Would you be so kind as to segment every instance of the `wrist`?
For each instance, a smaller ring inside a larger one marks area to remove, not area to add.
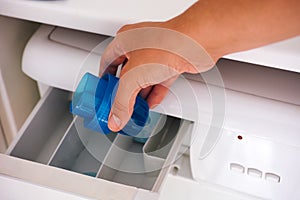
[[[200,28],[201,30],[201,25],[198,24],[200,23],[189,21],[189,20],[184,18],[184,17],[179,16],[173,19],[162,23],[162,26],[181,33],[185,35],[193,40],[207,52],[207,53],[215,63],[223,56],[225,55],[226,50],[220,47],[224,47],[224,42],[219,38],[215,38],[215,36],[218,36],[218,33],[213,33],[213,31],[206,31],[204,27],[203,26],[203,31],[199,30]]]

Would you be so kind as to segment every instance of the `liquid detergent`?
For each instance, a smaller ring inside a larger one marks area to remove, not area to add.
[[[72,101],[70,105],[70,110],[73,114],[83,118],[85,127],[91,130],[105,134],[112,132],[108,127],[108,119],[112,104],[113,104],[118,85],[119,78],[116,77],[110,74],[107,74],[100,78],[89,73],[86,73],[82,78],[79,83],[74,94],[73,93]],[[126,135],[135,136],[142,130],[146,123],[148,118],[149,112],[149,108],[147,103],[144,99],[137,95],[136,101],[134,105],[134,110],[130,120],[126,125],[119,133]]]

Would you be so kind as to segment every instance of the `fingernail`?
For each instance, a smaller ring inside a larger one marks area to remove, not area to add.
[[[114,129],[112,130],[117,130],[119,129],[121,125],[121,122],[120,117],[119,119],[116,115],[112,114],[109,121],[109,128]]]

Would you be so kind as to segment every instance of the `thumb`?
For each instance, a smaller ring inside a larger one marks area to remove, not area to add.
[[[116,95],[111,109],[108,121],[108,125],[109,129],[115,132],[120,131],[126,124],[129,120],[133,112],[133,109],[135,102],[136,97],[140,89],[139,85],[134,82],[130,76],[125,76],[120,78],[118,87]]]

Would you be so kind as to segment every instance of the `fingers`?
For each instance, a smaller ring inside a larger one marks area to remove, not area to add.
[[[117,41],[114,39],[108,46],[104,52],[101,57],[99,75],[101,76],[107,73],[111,74],[115,74],[119,65],[125,62],[127,58],[120,46],[119,41]]]
[[[116,75],[119,65],[122,64],[126,63],[127,58],[125,56],[121,56],[114,61],[108,66],[107,65],[106,69],[99,74],[102,76],[106,74],[109,74]]]
[[[153,88],[153,86],[149,86],[141,90],[139,94],[143,99],[147,99],[148,96],[151,92]]]
[[[115,74],[117,67],[125,61],[127,57],[126,53],[122,47],[123,43],[124,38],[123,39],[118,37],[116,37],[107,47],[104,53],[102,54],[100,64],[100,68],[99,75],[101,76],[107,73],[114,74]],[[158,22],[140,22],[142,23],[131,24],[123,26],[118,32],[119,33],[129,30],[137,28],[148,27],[156,27],[160,25],[162,23]],[[128,39],[125,38],[126,42]]]
[[[139,84],[132,78],[136,75],[133,73],[129,74],[129,73],[119,79],[119,84],[118,89],[113,103],[109,117],[108,126],[112,131],[116,132],[122,129],[129,120],[133,112],[133,109],[136,97],[141,88],[140,84]]]
[[[126,125],[130,118],[133,112],[133,109],[136,97],[140,90],[149,86],[164,82],[169,79],[175,76],[179,72],[173,71],[170,67],[160,64],[146,64],[141,66],[135,67],[130,66],[131,63],[129,62],[126,67],[133,68],[122,75],[119,81],[119,86],[115,98],[114,102],[112,106],[108,123],[109,128],[113,131],[116,132],[122,129]]]
[[[169,90],[170,87],[173,83],[178,77],[179,76],[175,76],[162,83],[154,86],[147,98],[147,102],[150,108],[154,108],[156,106],[161,103],[161,102],[165,97],[168,94]]]
[[[164,98],[169,91],[170,90],[166,87],[162,85],[159,84],[155,86],[154,85],[153,89],[149,95],[148,99],[147,97],[147,102],[150,108],[153,108],[159,104],[160,104],[160,103]]]
[[[128,86],[129,78],[125,77],[120,79],[119,84],[118,90],[109,116],[108,126],[110,130],[116,132],[122,129],[126,124],[129,120],[133,112],[134,102],[135,104],[135,99],[140,89],[139,85],[132,82],[131,81],[130,86]]]

